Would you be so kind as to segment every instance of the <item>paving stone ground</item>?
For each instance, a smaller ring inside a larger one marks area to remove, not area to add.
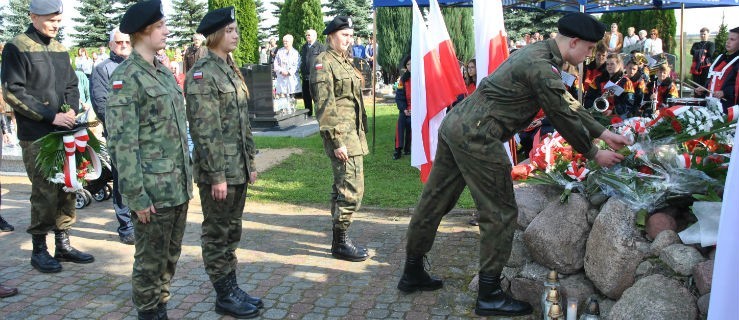
[[[406,233],[409,217],[407,213],[379,212],[362,212],[357,215],[350,234],[356,241],[369,247],[372,258],[364,262],[354,263],[333,259],[329,253],[331,238],[330,215],[325,207],[297,206],[276,203],[256,204],[248,200],[243,219],[243,235],[237,254],[239,261],[237,276],[242,287],[251,294],[264,298],[265,307],[259,318],[266,319],[462,319],[475,317],[473,311],[476,292],[468,292],[467,285],[478,269],[479,229],[467,225],[468,215],[451,214],[442,223],[433,250],[429,254],[433,273],[444,278],[445,288],[432,292],[402,294],[395,287],[402,271]],[[29,207],[30,185],[27,178],[2,176],[2,216],[16,227],[16,232],[0,233],[0,284],[18,287],[19,295],[0,300],[0,319],[136,319],[130,297],[130,277],[134,248],[120,243],[115,230],[117,225],[110,201],[95,203],[77,212],[78,220],[72,231],[72,245],[96,256],[96,262],[85,265],[63,263],[63,272],[55,274],[43,274],[30,267],[31,239],[25,231],[30,221]],[[172,285],[173,296],[169,304],[169,318],[174,319],[222,319],[214,310],[215,293],[203,267],[200,245],[200,225],[203,218],[198,198],[191,201],[182,253]],[[53,235],[46,238],[53,254]]]

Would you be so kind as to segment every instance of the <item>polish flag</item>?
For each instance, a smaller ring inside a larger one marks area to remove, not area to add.
[[[412,93],[411,97],[412,113],[411,117],[412,127],[412,146],[411,165],[420,169],[422,182],[426,182],[431,169],[437,146],[438,131],[446,113],[446,108],[456,101],[457,97],[466,93],[466,89],[456,54],[441,13],[437,0],[430,0],[428,28],[415,0],[413,0],[413,26],[411,54],[411,66],[412,74],[411,81]]]
[[[478,87],[480,81],[486,76],[492,74],[503,61],[507,59],[509,55],[507,37],[504,26],[503,12],[503,8],[501,0],[473,1],[473,14],[475,25],[476,66],[478,77]],[[516,164],[515,138],[506,143],[506,150],[512,165]]]
[[[739,194],[739,156],[739,148],[736,147],[739,143],[739,134],[735,134],[734,141],[735,148],[732,151],[726,181],[719,224],[716,253],[713,269],[713,277],[711,289],[710,304],[708,312],[708,320],[734,319],[739,313],[739,274],[739,249],[739,235],[736,231],[736,227],[739,223],[739,197],[729,196]]]

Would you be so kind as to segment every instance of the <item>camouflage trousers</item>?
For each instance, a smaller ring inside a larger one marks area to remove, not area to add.
[[[246,184],[234,185],[228,185],[226,199],[222,201],[215,201],[211,194],[211,184],[198,184],[199,192],[204,216],[201,239],[202,245],[202,255],[206,271],[210,279],[214,283],[231,272],[236,270],[237,260],[235,253],[241,239],[242,227],[242,218],[246,197]]]
[[[435,160],[428,179],[424,187],[421,198],[412,216],[407,234],[407,253],[412,256],[421,256],[430,251],[442,218],[454,208],[465,186],[469,188],[479,213],[480,243],[480,271],[485,273],[500,274],[509,257],[517,218],[517,208],[514,196],[510,172],[511,167],[503,145],[499,140],[491,142],[500,146],[491,149],[493,153],[486,156],[489,161],[481,160],[479,156],[470,154],[470,150],[459,146],[464,145],[458,142],[448,141],[440,135]]]
[[[170,298],[170,286],[181,251],[182,241],[185,229],[188,206],[188,201],[183,204],[167,208],[157,208],[156,213],[151,215],[150,221],[146,224],[139,222],[136,212],[131,212],[134,225],[135,237],[135,251],[132,276],[132,298],[134,306],[138,311],[143,311],[156,309],[158,304],[168,302]]]
[[[22,155],[25,168],[32,185],[30,201],[31,205],[31,220],[27,232],[31,234],[46,234],[52,230],[69,230],[76,220],[75,193],[70,193],[63,190],[61,185],[49,182],[37,168],[35,162],[36,158],[40,151],[39,146],[30,141],[19,141],[22,148]]]
[[[324,148],[327,154],[330,159],[333,173],[333,182],[331,196],[331,210],[333,221],[333,229],[347,230],[352,222],[352,215],[360,209],[364,191],[363,156],[350,156],[348,161],[344,162],[336,158],[332,147],[324,141]]]

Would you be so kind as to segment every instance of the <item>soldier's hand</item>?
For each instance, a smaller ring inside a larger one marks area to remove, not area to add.
[[[227,195],[227,184],[228,183],[224,182],[223,183],[215,184],[211,186],[211,192],[212,198],[216,201],[222,201],[226,199]]]
[[[624,159],[624,156],[615,152],[608,150],[600,150],[595,154],[595,159],[596,163],[602,167],[606,167],[607,168],[612,166],[620,162]]]
[[[348,156],[348,152],[346,146],[343,146],[334,150],[335,157],[341,161],[345,162],[348,161],[349,157]]]
[[[250,171],[249,184],[253,185],[257,180],[258,173],[255,171],[251,172]]]
[[[52,123],[54,125],[60,127],[68,128],[72,128],[74,126],[75,122],[75,116],[74,111],[70,110],[69,112],[65,113],[57,113]]]
[[[153,205],[148,208],[140,211],[136,211],[136,214],[140,222],[145,224],[151,221],[151,214],[155,214],[156,210],[154,206]]]
[[[605,130],[599,138],[605,142],[614,150],[618,150],[628,145],[632,145],[632,141],[626,137],[615,133],[609,130]]]
[[[718,90],[713,92],[713,97],[717,98],[718,99],[722,99],[724,96],[724,92],[722,90]]]

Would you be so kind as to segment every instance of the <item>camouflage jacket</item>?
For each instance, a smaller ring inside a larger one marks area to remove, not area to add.
[[[182,92],[169,69],[157,61],[153,66],[134,50],[128,59],[119,65],[110,77],[106,123],[108,131],[108,148],[113,162],[119,172],[119,184],[124,203],[136,211],[144,210],[153,204],[157,209],[180,205],[192,198],[192,170],[188,152],[186,118]]]
[[[563,64],[563,59],[554,39],[535,43],[515,52],[489,76],[483,79],[475,92],[455,107],[445,118],[442,130],[449,129],[443,133],[457,134],[464,143],[473,143],[481,137],[481,130],[486,130],[485,135],[505,141],[529,125],[541,107],[552,124],[574,149],[589,159],[594,157],[598,149],[592,142],[592,138],[600,136],[605,128],[596,121],[566,89],[560,74],[560,69]],[[481,154],[487,153],[482,149]]]
[[[185,88],[187,105],[187,114],[194,147],[193,157],[195,181],[199,183],[214,184],[226,182],[230,184],[245,184],[248,180],[249,172],[256,170],[254,161],[255,147],[248,115],[248,93],[245,84],[225,61],[210,51],[205,56],[197,61],[186,76]]]
[[[366,124],[367,118],[361,93],[362,79],[353,66],[350,59],[343,57],[336,50],[331,49],[316,56],[314,68],[315,72],[311,72],[311,85],[321,137],[332,145],[334,149],[346,146],[350,156],[363,155],[369,154],[365,135],[367,130]]]

